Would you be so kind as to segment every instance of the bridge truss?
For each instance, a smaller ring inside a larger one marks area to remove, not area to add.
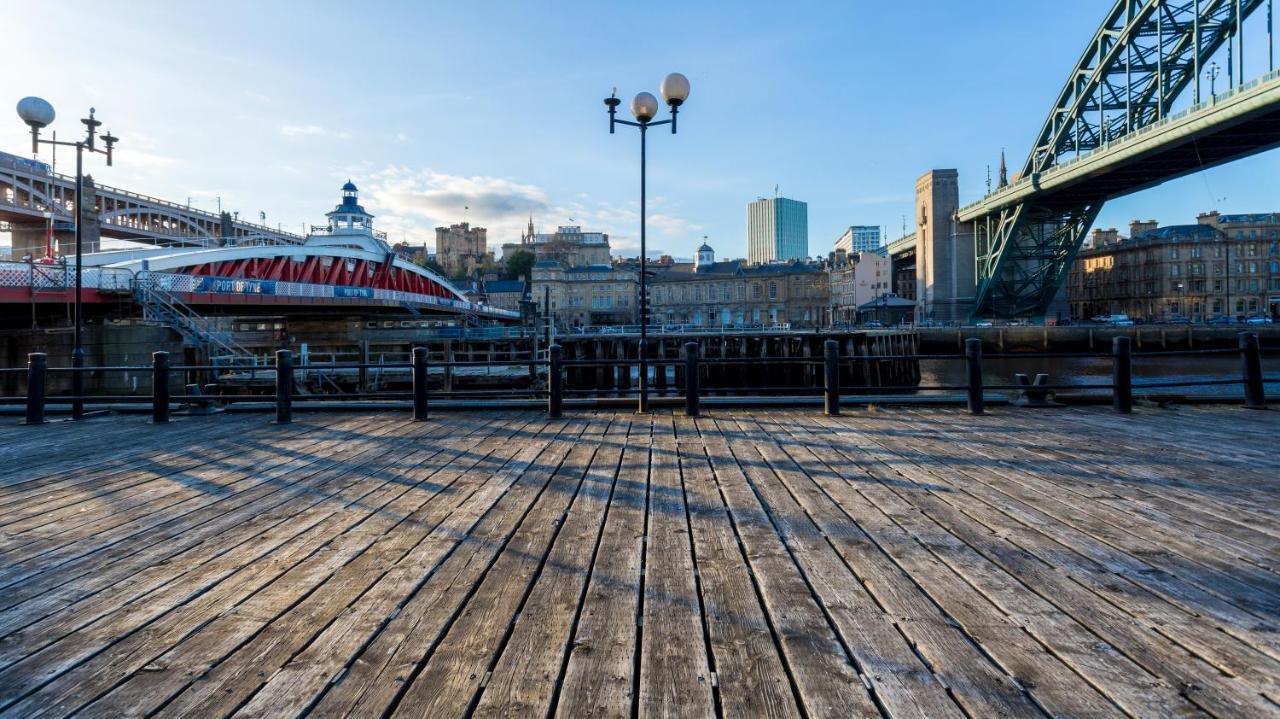
[[[1019,176],[1034,179],[1065,161],[1106,147],[1111,143],[1167,117],[1174,103],[1190,89],[1193,104],[1204,102],[1203,75],[1213,55],[1227,47],[1227,86],[1239,85],[1244,76],[1244,20],[1265,5],[1269,62],[1274,70],[1272,34],[1272,0],[1117,0],[1068,78],[1044,124]],[[1019,317],[1043,316],[1056,295],[1081,244],[1108,196],[1081,197],[1077,194],[1067,199],[1031,197],[993,210],[973,220],[978,288],[972,316]]]

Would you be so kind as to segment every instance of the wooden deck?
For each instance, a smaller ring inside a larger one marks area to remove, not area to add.
[[[186,418],[158,428],[135,416],[0,430],[0,713],[7,716],[382,716],[979,717],[1278,716],[1280,706],[1280,413],[1224,408],[1143,409],[1128,418],[1102,409],[1002,410],[977,418],[949,410],[858,410],[836,419],[805,412],[719,412],[700,419],[598,412],[552,421],[537,413],[444,414],[417,425],[403,415],[303,414],[293,426],[273,426],[263,414]]]

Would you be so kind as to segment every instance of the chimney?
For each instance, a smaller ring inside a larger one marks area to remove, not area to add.
[[[1145,233],[1157,229],[1159,223],[1155,220],[1146,220],[1148,221],[1132,220],[1129,227],[1131,239]]]

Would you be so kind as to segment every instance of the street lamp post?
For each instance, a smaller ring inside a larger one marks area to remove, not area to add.
[[[72,364],[75,369],[72,373],[72,418],[77,420],[83,418],[83,374],[80,370],[84,365],[84,352],[82,344],[83,315],[82,310],[82,234],[83,154],[85,150],[106,155],[107,166],[113,165],[113,148],[118,139],[108,132],[101,137],[105,146],[100,150],[96,145],[97,128],[103,124],[94,117],[95,110],[91,106],[88,117],[80,120],[86,127],[86,138],[76,142],[57,141],[56,137],[48,141],[40,138],[40,131],[55,120],[55,111],[51,104],[39,97],[26,97],[19,101],[17,108],[18,115],[31,129],[33,155],[38,153],[40,144],[74,147],[76,151],[76,178],[74,196],[75,279],[74,300],[74,326]]]
[[[677,133],[677,119],[679,108],[688,98],[690,87],[688,79],[680,73],[671,73],[661,82],[660,91],[664,100],[670,108],[671,116],[669,120],[653,121],[659,110],[657,98],[647,92],[639,92],[629,105],[636,122],[616,119],[616,110],[622,101],[616,97],[616,91],[604,100],[609,117],[609,132],[614,135],[616,125],[621,124],[639,128],[641,141],[640,164],[640,299],[640,337],[638,349],[639,363],[638,387],[639,393],[637,411],[642,414],[648,412],[648,391],[647,326],[648,322],[646,216],[646,137],[648,127],[670,124],[672,135]]]
[[[1211,82],[1211,98],[1216,99],[1216,79],[1220,73],[1220,67],[1216,62],[1212,62],[1208,65],[1206,74],[1207,74]]]

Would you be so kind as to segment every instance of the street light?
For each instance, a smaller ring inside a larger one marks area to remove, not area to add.
[[[39,97],[26,97],[18,102],[16,110],[21,120],[31,128],[33,154],[38,154],[40,144],[74,147],[76,151],[76,179],[74,196],[75,278],[74,305],[74,326],[72,364],[78,370],[72,372],[72,419],[81,419],[83,415],[83,373],[78,369],[84,367],[84,352],[82,344],[82,233],[83,151],[105,154],[107,166],[113,165],[113,148],[118,139],[108,132],[101,137],[106,148],[100,149],[96,146],[97,128],[103,124],[94,118],[95,110],[91,106],[88,117],[80,120],[87,127],[85,140],[70,142],[54,140],[40,139],[40,131],[52,123],[56,115],[51,104]]]
[[[639,395],[637,412],[648,413],[647,325],[648,321],[646,238],[646,136],[648,127],[670,124],[672,134],[676,134],[679,107],[687,100],[690,90],[689,80],[681,73],[670,73],[663,80],[659,89],[663,99],[670,108],[671,116],[669,120],[653,121],[659,110],[658,100],[649,92],[639,92],[629,105],[636,122],[616,119],[616,110],[622,101],[616,97],[616,91],[604,100],[609,117],[609,132],[614,135],[616,125],[621,124],[638,128],[641,136],[640,231],[640,311],[639,371],[638,382]]]
[[[1206,72],[1211,82],[1211,97],[1216,99],[1216,79],[1220,73],[1220,68],[1216,61],[1209,64]]]

